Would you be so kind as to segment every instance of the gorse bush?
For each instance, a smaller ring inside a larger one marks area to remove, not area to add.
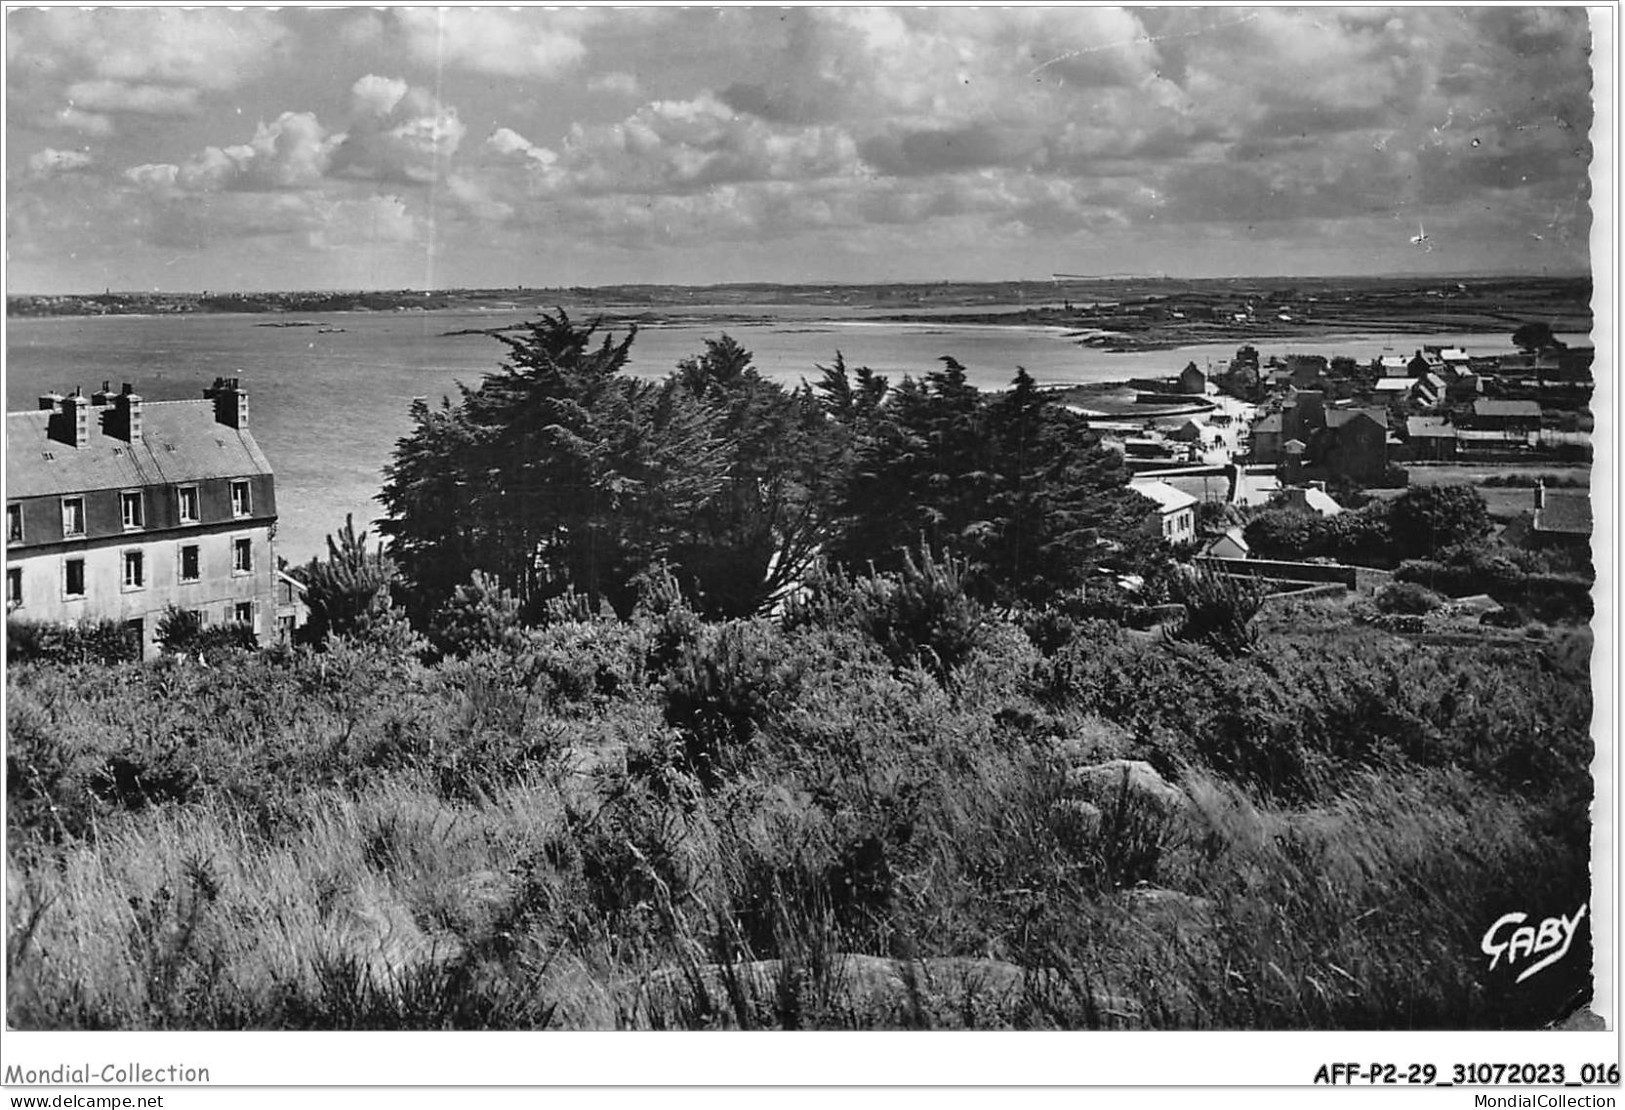
[[[1248,625],[1262,606],[1268,593],[1267,587],[1257,579],[1200,568],[1177,579],[1173,591],[1173,599],[1184,608],[1184,616],[1172,633],[1174,638],[1208,645],[1222,655],[1233,656],[1246,654],[1255,648],[1257,637]]]
[[[853,577],[839,570],[824,570],[813,577],[805,591],[786,608],[786,626],[793,629],[810,625],[855,628],[873,640],[897,667],[921,666],[945,682],[979,643],[987,620],[985,611],[965,593],[963,566],[950,555],[938,558],[925,548],[917,555],[905,551],[902,570]]]
[[[898,664],[844,601],[789,621],[695,622],[670,635],[670,659],[651,667],[666,613],[529,628],[520,643],[426,665],[367,642],[334,641],[327,652],[234,656],[207,670],[179,658],[115,667],[18,665],[9,677],[7,790],[13,862],[11,1012],[22,1027],[217,1028],[644,1027],[1530,1027],[1560,1016],[1586,981],[1583,961],[1555,965],[1532,992],[1491,974],[1460,939],[1529,898],[1572,911],[1589,886],[1589,657],[1583,636],[1538,645],[1447,649],[1397,642],[1311,607],[1257,629],[1261,650],[1227,658],[1205,643],[1142,637],[1105,622],[1079,622],[1044,656],[1017,624],[988,615],[946,689],[929,668]],[[1083,793],[1091,766],[1143,758],[1170,784],[1168,802],[1121,779]]]
[[[1400,581],[1385,586],[1377,593],[1375,601],[1377,607],[1381,612],[1420,615],[1436,611],[1445,600],[1432,591],[1414,582]]]

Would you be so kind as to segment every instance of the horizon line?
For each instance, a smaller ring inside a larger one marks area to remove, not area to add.
[[[551,291],[588,291],[633,288],[670,289],[720,289],[762,287],[789,289],[867,289],[893,287],[924,287],[931,288],[1012,285],[1052,287],[1065,284],[1132,281],[1207,282],[1263,281],[1288,282],[1368,280],[1432,282],[1469,280],[1478,281],[1521,280],[1595,280],[1593,271],[1541,272],[1463,271],[1427,274],[1399,272],[1357,274],[1272,275],[1268,274],[1190,276],[1124,273],[997,279],[907,279],[891,281],[799,281],[749,280],[698,283],[627,281],[582,285],[550,284],[499,286],[472,285],[425,288],[411,286],[371,287],[318,287],[299,289],[176,290],[110,289],[96,291],[6,292],[7,300],[29,297],[73,297],[88,298],[112,296],[169,297],[382,294],[520,293]]]

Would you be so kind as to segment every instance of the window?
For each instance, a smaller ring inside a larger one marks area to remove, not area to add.
[[[233,619],[238,623],[250,625],[254,624],[254,604],[250,602],[236,603],[233,609]]]
[[[179,521],[184,524],[191,523],[198,523],[200,519],[200,509],[199,492],[196,486],[179,488],[178,496]]]
[[[20,504],[8,504],[7,510],[8,516],[8,543],[20,543],[23,539],[23,526],[21,508]]]
[[[125,589],[139,589],[145,587],[144,553],[140,551],[126,551],[123,558],[123,583]]]
[[[64,564],[64,596],[68,598],[83,598],[86,593],[85,560],[81,558],[68,558]]]
[[[200,549],[198,545],[185,545],[180,548],[180,558],[179,577],[181,582],[194,582],[199,580],[201,576],[200,565]]]
[[[61,500],[62,509],[63,535],[68,538],[83,536],[85,532],[85,522],[84,501],[83,497],[68,497]]]
[[[20,607],[23,603],[22,580],[22,569],[19,567],[7,568],[7,602],[8,608]]]
[[[251,509],[250,484],[245,480],[231,481],[230,490],[232,511],[233,517],[244,517],[250,515]]]
[[[128,529],[135,529],[143,527],[142,494],[138,491],[120,493],[123,528]]]
[[[233,539],[233,574],[240,574],[250,573],[253,569],[252,540],[248,538]]]

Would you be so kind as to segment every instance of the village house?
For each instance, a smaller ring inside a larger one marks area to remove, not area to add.
[[[1272,506],[1316,515],[1325,518],[1338,515],[1345,510],[1326,491],[1324,482],[1315,481],[1305,486],[1291,486],[1280,489],[1271,502]]]
[[[1191,361],[1181,372],[1177,380],[1179,393],[1199,396],[1205,395],[1207,388],[1207,379],[1205,373]]]
[[[1129,488],[1155,503],[1155,508],[1148,513],[1146,527],[1173,544],[1192,542],[1195,538],[1195,509],[1198,499],[1162,481],[1134,481]]]
[[[1249,558],[1251,553],[1250,546],[1245,539],[1243,529],[1237,526],[1228,529],[1207,544],[1202,553],[1205,557],[1233,560],[1241,560]]]
[[[1525,438],[1539,432],[1541,423],[1541,410],[1538,402],[1527,400],[1502,400],[1480,399],[1472,404],[1472,427],[1479,431],[1500,431],[1510,438]]]
[[[272,468],[249,431],[248,397],[236,379],[217,379],[202,400],[147,402],[128,384],[116,395],[106,386],[91,396],[46,394],[35,411],[8,413],[6,454],[8,531],[6,557],[8,614],[30,621],[60,623],[112,619],[138,631],[144,656],[154,650],[158,622],[169,605],[199,613],[206,621],[247,623],[263,640],[276,636],[278,609],[273,539],[277,515]]]
[[[1588,491],[1548,490],[1541,481],[1533,492],[1533,512],[1522,514],[1505,528],[1501,538],[1507,543],[1522,547],[1538,549],[1563,548],[1589,550],[1593,527],[1593,515]]]
[[[1256,463],[1273,463],[1281,461],[1284,442],[1284,420],[1281,412],[1274,412],[1264,416],[1255,423],[1251,430],[1251,457]]]
[[[1328,410],[1325,415],[1325,429],[1314,445],[1315,461],[1333,474],[1361,482],[1380,481],[1386,473],[1388,462],[1387,440],[1389,424],[1387,411],[1382,409],[1351,408]]]
[[[1455,457],[1458,443],[1457,429],[1443,417],[1411,416],[1406,419],[1406,436],[1410,459],[1423,460],[1443,460]]]

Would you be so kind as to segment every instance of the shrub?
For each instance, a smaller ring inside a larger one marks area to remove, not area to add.
[[[212,664],[230,652],[258,650],[258,638],[252,626],[241,622],[230,622],[219,625],[205,625],[197,612],[170,605],[157,625],[156,638],[164,650],[177,654],[194,654]]]
[[[305,599],[309,607],[309,619],[300,631],[302,641],[324,649],[332,637],[371,640],[403,654],[420,652],[424,645],[410,630],[403,613],[391,606],[391,588],[399,579],[395,565],[380,548],[369,552],[366,546],[367,532],[355,533],[352,514],[347,514],[345,527],[336,539],[330,534],[327,539],[328,554],[326,562],[313,558],[308,565],[293,572],[305,586]]]
[[[944,683],[979,643],[986,617],[982,608],[967,595],[963,583],[964,566],[950,554],[938,559],[925,547],[917,558],[912,551],[905,552],[903,570],[851,578],[842,571],[821,570],[815,574],[806,593],[787,607],[785,622],[788,629],[811,625],[828,628],[856,627],[875,641],[897,668],[921,666]]]
[[[1175,587],[1176,600],[1184,606],[1184,617],[1171,634],[1177,639],[1206,644],[1224,656],[1247,655],[1256,644],[1256,635],[1249,627],[1249,623],[1262,606],[1268,590],[1258,579],[1229,575],[1203,568],[1190,571]]]
[[[138,660],[141,656],[141,640],[135,629],[115,620],[84,621],[74,624],[26,621],[13,617],[7,617],[7,663],[37,662],[61,664],[94,663],[107,665]]]
[[[1474,543],[1482,538],[1490,529],[1488,510],[1482,494],[1473,486],[1459,484],[1412,487],[1392,503],[1390,520],[1394,546],[1401,555],[1417,556],[1435,553],[1458,545]]]
[[[494,578],[476,569],[469,582],[460,585],[432,619],[428,635],[431,645],[443,655],[462,657],[487,649],[516,650],[523,638],[520,602]]]
[[[1413,582],[1394,582],[1382,588],[1376,595],[1376,607],[1383,613],[1421,615],[1433,612],[1443,604],[1444,599],[1433,591]]]
[[[685,648],[665,684],[665,720],[680,731],[683,738],[682,765],[707,788],[715,788],[725,774],[742,767],[742,748],[750,741],[772,706],[793,703],[802,664],[796,653],[788,650],[784,635],[770,624],[759,621],[736,621],[717,626],[707,626],[697,642]]]

